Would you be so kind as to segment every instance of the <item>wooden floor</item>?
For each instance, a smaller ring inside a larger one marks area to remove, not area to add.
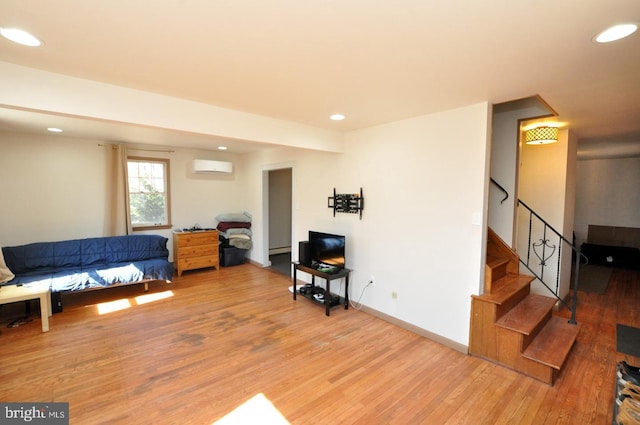
[[[334,308],[330,317],[325,317],[322,307],[303,299],[292,301],[286,276],[248,264],[215,271],[191,271],[169,284],[151,283],[149,293],[169,297],[139,305],[135,297],[145,294],[139,285],[64,296],[65,311],[51,317],[51,331],[42,334],[38,318],[18,328],[6,328],[19,306],[15,304],[0,310],[0,402],[69,402],[71,424],[212,424],[226,416],[224,423],[270,423],[267,418],[274,416],[295,424],[611,424],[615,364],[622,359],[640,365],[640,360],[616,352],[615,323],[640,327],[640,272],[616,271],[605,295],[581,293],[578,317],[583,326],[568,363],[553,387],[480,359],[467,356],[354,309]],[[130,307],[99,315],[98,303],[119,301]],[[253,419],[231,420],[245,411],[258,416]]]

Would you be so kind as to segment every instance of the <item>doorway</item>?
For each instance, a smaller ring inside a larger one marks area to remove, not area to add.
[[[290,276],[292,254],[293,194],[292,186],[293,178],[293,167],[267,169],[265,177],[267,181],[265,197],[267,201],[266,211],[267,234],[265,239],[267,248],[268,267],[275,271]]]

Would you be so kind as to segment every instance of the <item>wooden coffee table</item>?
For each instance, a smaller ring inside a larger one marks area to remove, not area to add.
[[[45,284],[37,286],[24,286],[10,285],[0,287],[0,304],[6,304],[21,301],[26,301],[34,299],[40,299],[40,304],[42,328],[42,332],[46,332],[49,331],[49,316],[51,316],[51,305],[50,290],[48,284]]]

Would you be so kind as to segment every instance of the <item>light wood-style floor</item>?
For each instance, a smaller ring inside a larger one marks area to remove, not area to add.
[[[70,402],[70,424],[213,424],[249,400],[240,410],[259,415],[254,420],[231,421],[231,414],[225,423],[267,423],[270,415],[279,415],[294,424],[611,424],[615,364],[622,359],[640,365],[640,360],[616,352],[615,323],[640,327],[640,272],[615,271],[606,295],[581,294],[578,318],[583,327],[568,364],[553,387],[504,368],[458,352],[354,309],[337,308],[326,318],[322,308],[305,299],[291,300],[288,277],[247,264],[224,269],[187,272],[171,284],[151,283],[149,293],[173,296],[139,305],[134,298],[145,293],[138,285],[64,296],[65,310],[51,318],[51,332],[41,333],[39,319],[15,329],[5,325],[17,313],[10,307],[0,310],[0,401]],[[117,301],[131,304],[128,308],[99,315],[98,303]]]

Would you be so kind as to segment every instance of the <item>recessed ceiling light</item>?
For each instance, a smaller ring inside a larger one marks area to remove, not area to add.
[[[25,31],[15,28],[0,28],[0,34],[7,39],[19,44],[32,47],[36,47],[42,45],[41,41],[34,36]]]
[[[330,119],[336,121],[340,121],[345,119],[345,116],[342,114],[334,114],[330,116]]]
[[[63,130],[59,128],[51,127],[50,127],[46,129],[50,132],[59,133],[63,132]]]
[[[228,149],[227,146],[218,146],[218,150],[226,150]]]
[[[636,24],[619,24],[611,27],[603,31],[596,36],[593,40],[599,43],[606,43],[619,40],[628,36],[634,33],[638,28]]]

